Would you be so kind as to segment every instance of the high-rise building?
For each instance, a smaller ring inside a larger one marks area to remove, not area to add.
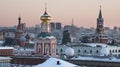
[[[104,20],[102,16],[101,5],[100,7],[99,15],[97,19],[97,24],[96,31],[93,37],[93,42],[96,43],[103,43],[107,44],[108,39],[107,36],[104,31],[104,22],[103,24]]]
[[[56,27],[55,23],[53,22],[50,23],[51,30],[54,30]]]
[[[61,28],[61,23],[59,22],[56,23],[56,28],[57,30],[61,30],[62,26]]]

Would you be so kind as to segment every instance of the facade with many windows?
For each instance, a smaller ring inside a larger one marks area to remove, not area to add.
[[[13,56],[13,47],[0,47],[0,56]]]
[[[75,56],[82,55],[95,56],[111,56],[120,57],[120,47],[116,46],[110,46],[105,44],[99,43],[82,43],[84,44],[76,45],[71,45],[71,46],[74,50]],[[65,54],[65,50],[69,47],[68,46],[62,45],[58,45],[57,48],[57,52],[60,54]]]

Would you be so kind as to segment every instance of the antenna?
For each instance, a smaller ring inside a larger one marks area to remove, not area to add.
[[[47,3],[45,3],[45,11],[47,11]]]
[[[72,17],[72,26],[74,26],[74,19]]]
[[[100,4],[100,8],[101,10],[101,6]]]

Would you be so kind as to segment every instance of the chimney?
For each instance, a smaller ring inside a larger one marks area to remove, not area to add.
[[[57,65],[60,65],[60,61],[57,61]]]

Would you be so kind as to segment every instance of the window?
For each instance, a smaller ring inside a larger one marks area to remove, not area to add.
[[[117,53],[117,50],[114,51]]]
[[[114,53],[114,49],[112,52]]]
[[[96,54],[97,53],[100,51],[96,50]]]
[[[63,52],[62,48],[60,51],[61,52]]]
[[[88,51],[84,50],[84,54],[85,53]]]
[[[120,53],[118,56],[120,57]]]
[[[111,53],[111,49],[109,52]]]
[[[117,57],[117,55],[113,55],[116,57]]]
[[[80,50],[78,50],[78,53],[80,53]]]
[[[92,53],[92,50],[90,50],[90,53]]]
[[[120,50],[119,51],[120,53]]]

